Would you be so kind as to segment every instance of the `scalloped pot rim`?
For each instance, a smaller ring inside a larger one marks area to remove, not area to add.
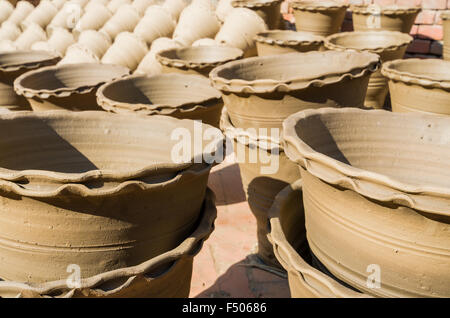
[[[350,78],[358,78],[364,76],[368,73],[372,73],[378,70],[380,65],[380,58],[377,54],[366,52],[347,51],[343,52],[335,51],[313,51],[305,53],[300,53],[296,52],[283,54],[283,60],[276,56],[271,56],[255,57],[234,61],[220,66],[212,70],[210,74],[210,78],[214,86],[219,90],[234,93],[259,93],[288,92],[294,90],[305,89],[309,87],[320,87],[337,83]],[[351,57],[351,61],[352,65],[341,71],[334,71],[332,72],[324,70],[319,73],[308,76],[308,74],[303,74],[280,80],[270,79],[265,78],[250,80],[239,79],[234,76],[229,76],[225,78],[226,74],[232,72],[233,69],[243,71],[247,65],[260,64],[269,63],[273,64],[280,63],[285,63],[290,59],[295,63],[299,65],[306,63],[304,60],[314,56],[317,55],[317,62],[322,67],[329,67],[330,63],[324,63],[334,56],[347,58]],[[359,63],[355,62],[359,58]]]
[[[314,110],[306,110],[292,115],[285,120],[283,124],[283,141],[285,151],[290,159],[304,167],[311,173],[320,179],[332,184],[336,184],[352,190],[366,197],[385,202],[394,202],[427,212],[441,215],[450,216],[450,211],[444,212],[438,209],[432,204],[420,204],[424,202],[417,202],[407,194],[416,195],[429,195],[435,197],[439,197],[445,200],[444,206],[448,206],[450,202],[450,188],[438,186],[419,186],[406,183],[380,173],[373,172],[363,169],[355,167],[332,158],[316,151],[297,136],[296,127],[300,122],[306,120],[310,117],[326,114],[365,114],[382,115],[380,114],[405,118],[409,116],[413,118],[421,118],[436,121],[446,121],[450,124],[450,118],[426,114],[406,113],[389,113],[383,110],[364,110],[352,108],[323,108]],[[368,188],[373,189],[373,185],[376,184],[392,190],[387,190],[391,195],[380,197],[363,191],[366,187],[357,181],[360,181],[373,184]],[[308,161],[312,161],[321,165],[327,170],[331,169],[343,175],[337,179],[331,176],[310,171]]]
[[[349,9],[351,11],[354,13],[368,15],[380,13],[386,15],[393,15],[414,14],[419,12],[423,9],[420,7],[412,7],[392,5],[391,6],[369,5],[351,5]],[[377,11],[370,9],[374,7]]]
[[[321,11],[336,10],[346,8],[350,7],[349,6],[348,4],[336,2],[337,1],[327,0],[315,0],[317,1],[309,0],[305,0],[301,1],[295,1],[290,4],[293,9],[309,11]]]
[[[247,8],[260,8],[275,5],[276,5],[284,0],[232,0],[230,4],[234,7]]]
[[[9,56],[17,58],[22,55],[38,56],[42,56],[42,58],[36,59],[29,61],[29,59],[25,59],[21,61],[5,64],[0,62],[0,71],[5,72],[10,72],[17,71],[23,69],[30,69],[38,67],[52,62],[53,61],[57,62],[61,58],[56,54],[51,52],[43,51],[19,50],[20,51],[8,52],[0,52],[0,59],[5,56]]]
[[[262,32],[258,33],[255,37],[255,41],[272,45],[278,45],[291,46],[319,44],[324,43],[325,39],[324,37],[312,34],[312,33],[298,31],[286,30],[269,30]],[[288,39],[278,39],[272,36],[278,34],[292,35],[292,38]]]

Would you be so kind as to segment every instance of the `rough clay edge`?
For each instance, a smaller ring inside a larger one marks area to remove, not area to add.
[[[280,4],[283,0],[267,0],[263,2],[250,2],[243,0],[235,0],[231,1],[232,8],[249,8],[253,9],[258,8],[267,7]]]
[[[17,292],[19,296],[24,292],[30,292],[37,295],[46,296],[53,294],[59,294],[59,298],[71,297],[75,291],[81,291],[92,290],[101,297],[116,293],[124,289],[130,284],[130,280],[128,280],[118,287],[113,290],[101,290],[101,285],[111,280],[122,278],[131,278],[133,281],[161,265],[174,261],[176,262],[185,257],[189,258],[195,256],[201,250],[197,247],[209,238],[214,229],[214,223],[217,216],[217,209],[215,205],[215,194],[207,187],[203,209],[203,214],[200,223],[191,235],[187,238],[177,247],[165,253],[155,257],[138,265],[111,271],[96,275],[82,280],[80,288],[68,288],[66,280],[55,281],[39,284],[33,284],[5,281],[0,281],[0,294],[3,289],[6,293]]]
[[[0,71],[3,72],[11,72],[18,71],[24,69],[29,69],[29,70],[42,67],[43,66],[49,65],[49,63],[51,63],[55,62],[55,63],[61,59],[60,56],[57,55],[50,52],[44,51],[26,51],[21,50],[21,51],[8,52],[4,52],[0,53],[0,54],[4,55],[11,54],[24,53],[26,52],[31,54],[35,52],[40,53],[44,53],[48,55],[48,59],[30,62],[28,63],[15,64],[11,64],[4,66],[0,66]]]
[[[318,38],[315,40],[283,40],[270,38],[270,34],[270,33],[281,32],[288,32],[297,33],[296,31],[282,30],[268,30],[270,31],[261,32],[256,35],[254,39],[256,42],[263,43],[270,45],[287,46],[297,46],[301,45],[302,46],[319,45],[324,43],[325,39],[324,37],[319,36],[311,34],[309,34],[313,37]],[[268,33],[269,37],[265,37],[261,35],[263,33]]]
[[[389,8],[385,8],[382,6],[380,6],[381,11],[380,13],[384,15],[398,15],[411,14],[415,14],[419,13],[422,9],[421,7],[400,7],[396,9]],[[353,13],[367,15],[373,15],[373,12],[367,10],[368,6],[369,5],[351,5],[349,9]]]
[[[295,1],[289,4],[294,10],[308,11],[317,12],[321,12],[333,10],[346,9],[350,6],[347,4],[342,3],[342,4],[336,2],[334,5],[331,5],[331,0],[329,5],[320,4],[320,1],[316,1],[319,3],[313,5],[314,1],[307,1],[301,2],[303,1],[295,2]]]

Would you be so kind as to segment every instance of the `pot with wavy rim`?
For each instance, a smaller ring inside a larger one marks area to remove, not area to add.
[[[18,1],[14,10],[11,14],[6,21],[7,21],[16,25],[19,26],[22,21],[33,11],[35,7],[30,2],[26,1]]]
[[[430,113],[450,116],[450,61],[446,61],[437,59],[408,59],[406,60],[397,60],[386,63],[382,69],[382,74],[388,79],[392,108],[393,112],[413,112]]]
[[[247,8],[252,10],[262,17],[270,30],[279,29],[281,22],[282,17],[281,14],[281,6],[282,0],[234,0],[230,2],[233,8]]]
[[[77,264],[81,272],[81,277],[90,277],[110,271],[137,265],[173,249],[180,245],[196,227],[202,210],[209,173],[214,163],[209,161],[207,155],[223,152],[223,136],[218,129],[188,120],[179,120],[166,116],[147,117],[112,114],[104,112],[88,112],[48,111],[44,112],[26,112],[0,116],[0,131],[15,138],[3,138],[0,144],[0,185],[1,189],[0,212],[0,226],[2,241],[0,245],[0,277],[5,280],[27,283],[39,283],[68,279],[68,265]],[[180,144],[180,140],[171,139],[171,134],[176,129],[183,131],[188,139],[182,141],[192,151],[182,158],[175,157],[171,150]],[[198,146],[198,138],[194,133],[198,129],[209,132],[208,137],[199,136],[203,145]]]
[[[393,31],[356,31],[354,32],[345,32],[332,35],[326,38],[325,45],[327,49],[340,51],[351,50],[370,52],[375,53],[379,55],[382,63],[392,60],[402,59],[406,51],[408,45],[412,42],[413,38],[409,35],[404,33]],[[373,108],[382,109],[384,105],[388,91],[388,84],[386,79],[381,73],[381,69],[371,76],[365,101],[365,106]]]
[[[378,30],[397,31],[409,34],[417,16],[422,9],[419,7],[410,7],[395,5],[390,6],[368,5],[354,5],[350,7],[350,11],[352,11],[353,25],[355,31],[364,31],[378,29]]]
[[[327,108],[300,112],[289,117],[283,124],[283,136],[286,155],[299,165],[302,178],[307,237],[312,252],[331,274],[353,287],[371,295],[389,297],[448,297],[450,293],[450,143],[449,135],[450,118],[425,114],[401,114],[378,110],[338,109]]]
[[[116,38],[114,42],[102,57],[101,62],[105,64],[113,64],[120,65],[128,67],[132,72],[137,68],[139,64],[148,52],[148,48],[147,45],[140,37],[133,33],[127,32],[121,32]]]
[[[447,11],[441,14],[442,23],[443,21],[444,37],[443,58],[446,60],[450,60],[450,11]]]
[[[92,63],[80,64],[76,63],[42,68],[38,70],[29,72],[17,78],[14,83],[14,87],[17,94],[26,98],[34,111],[61,110],[81,111],[90,110],[100,110],[96,100],[96,91],[102,84],[129,74],[129,69],[123,66]]]
[[[156,54],[156,58],[162,66],[163,70],[163,73],[176,73],[201,75],[207,77],[213,68],[231,61],[237,60],[243,57],[243,51],[237,48],[215,45],[217,46],[210,46],[188,47],[178,48],[162,51]]]
[[[133,76],[108,83],[101,87],[97,93],[98,103],[103,109],[111,112],[128,114],[133,113],[145,115],[149,116],[154,115],[166,115],[181,119],[187,119],[200,120],[204,123],[217,127],[218,128],[223,104],[220,92],[213,88],[208,80],[202,76],[171,73],[152,76]]]
[[[273,30],[264,32],[258,33],[255,38],[258,54],[258,56],[263,56],[297,52],[319,51],[323,46],[324,38],[307,32],[299,32],[288,30]]]

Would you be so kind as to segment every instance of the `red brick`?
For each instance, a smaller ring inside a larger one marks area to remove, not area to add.
[[[397,0],[396,3],[397,5],[404,6],[416,6],[420,7],[422,3],[422,0]]]
[[[446,9],[448,0],[422,0],[422,5],[423,9]]]
[[[441,16],[442,12],[445,12],[443,11],[437,11],[436,13],[435,20],[434,24],[438,25],[442,25],[442,21]]]
[[[431,42],[427,40],[416,39],[408,46],[407,51],[407,52],[414,53],[421,53],[426,54],[429,52],[430,48],[430,44]]]
[[[419,26],[417,25],[413,25],[410,33],[412,35],[416,35],[418,32],[418,28]]]
[[[430,10],[424,10],[420,12],[416,19],[415,23],[418,24],[427,24],[429,25],[434,24],[436,15],[436,11]]]
[[[443,38],[443,29],[441,26],[421,25],[420,25],[418,29],[418,34],[420,38],[427,38],[435,40],[442,40]]]
[[[393,5],[397,2],[394,0],[374,0],[374,3],[379,5],[382,6],[386,6]]]
[[[441,56],[442,54],[443,48],[442,43],[441,43],[438,41],[433,41],[431,44],[430,49],[430,53],[432,54]]]
[[[448,0],[447,7],[449,10],[450,8],[450,0]]]

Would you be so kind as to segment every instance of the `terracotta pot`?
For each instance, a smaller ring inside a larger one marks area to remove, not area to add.
[[[181,13],[185,8],[188,4],[188,2],[183,0],[166,0],[162,3],[162,7],[168,11],[172,16],[175,21],[178,21],[179,18]]]
[[[298,167],[287,158],[282,147],[279,142],[279,136],[269,136],[272,138],[258,138],[256,131],[254,134],[250,132],[235,128],[232,124],[225,109],[224,110],[221,121],[221,128],[226,136],[233,142],[235,157],[239,165],[244,190],[251,210],[257,221],[258,254],[265,264],[272,266],[281,267],[274,255],[272,246],[267,237],[268,212],[273,203],[276,195],[285,187],[296,180],[300,178]],[[270,163],[278,164],[278,169],[275,170],[270,168]],[[302,228],[298,228],[299,233],[302,233]],[[306,241],[304,230],[303,235]]]
[[[450,60],[450,11],[448,11],[441,14],[441,18],[443,22],[444,34],[444,41],[443,54],[443,58],[446,60]]]
[[[301,52],[318,51],[323,47],[324,37],[318,36],[305,32],[298,32],[287,30],[274,30],[258,33],[255,38],[258,54],[258,56],[263,56],[281,54],[295,52]]]
[[[0,24],[7,20],[14,10],[14,6],[9,2],[5,0],[1,1],[0,2]]]
[[[282,58],[276,56],[257,57],[231,62],[216,68],[211,72],[210,77],[215,87],[222,91],[225,105],[234,126],[240,128],[281,128],[283,120],[292,114],[308,108],[335,107],[362,107],[366,93],[370,75],[378,69],[379,63],[379,57],[372,53],[326,51],[326,52],[292,53],[284,54]]]
[[[107,5],[107,7],[113,14],[119,11],[119,8],[123,5],[130,4],[133,2],[130,0],[111,0]]]
[[[220,45],[213,39],[209,38],[204,38],[202,39],[196,40],[192,45],[193,47],[200,46],[216,46]]]
[[[171,37],[176,25],[171,16],[166,10],[159,6],[150,6],[147,10],[144,17],[139,22],[133,32],[137,35],[149,45],[158,38],[163,37]]]
[[[117,35],[123,32],[132,32],[138,23],[139,23],[140,19],[139,13],[135,10],[133,6],[126,4],[121,6],[119,10],[104,24],[100,31],[105,33],[109,35],[111,39],[115,39]]]
[[[68,278],[67,267],[71,264],[79,265],[81,277],[90,277],[113,270],[137,265],[176,248],[191,234],[197,225],[202,210],[208,177],[212,164],[197,160],[211,151],[217,151],[224,141],[219,130],[215,129],[215,147],[194,147],[194,152],[185,163],[175,163],[171,151],[180,141],[171,140],[170,136],[174,129],[183,129],[193,136],[198,123],[178,120],[165,116],[152,117],[124,116],[102,112],[87,112],[50,111],[38,113],[34,112],[12,115],[4,115],[0,119],[2,132],[14,135],[14,142],[5,138],[1,144],[1,176],[2,198],[0,208],[0,227],[4,241],[0,247],[0,277],[5,280],[33,283],[40,283]],[[213,128],[203,124],[200,129]],[[191,139],[187,141],[193,146],[195,142]],[[46,151],[41,151],[44,143]],[[25,187],[22,180],[27,180]]]
[[[343,23],[348,5],[330,0],[324,0],[312,1],[308,0],[308,1],[291,2],[295,18],[295,23],[297,31],[302,31],[309,32],[316,35],[323,36],[327,36],[339,32]]]
[[[395,5],[396,6],[360,5],[356,6],[351,6],[350,10],[352,11],[354,31],[363,31],[376,29],[380,30],[397,31],[409,34],[416,18],[421,9],[420,7],[407,7]]]
[[[39,25],[44,30],[51,21],[58,11],[57,7],[49,0],[42,0],[39,4],[20,24],[23,30],[27,29],[30,25],[35,24]]]
[[[162,73],[162,66],[156,59],[156,54],[161,51],[169,49],[182,47],[179,43],[172,39],[163,37],[155,40],[152,44],[150,50],[147,54],[142,60],[138,66],[135,72],[137,74],[157,75]]]
[[[406,34],[400,32],[388,31],[369,31],[361,32],[345,32],[332,35],[326,39],[325,44],[326,48],[339,51],[352,50],[370,52],[380,55],[382,63],[392,60],[402,59],[406,51],[407,46],[412,42],[413,38]],[[373,108],[382,109],[384,105],[386,97],[388,93],[388,84],[386,79],[381,73],[381,69],[371,76],[365,101],[365,106]]]
[[[34,9],[35,8],[30,2],[26,1],[18,1],[14,10],[10,15],[6,21],[7,21],[16,25],[19,25]]]
[[[127,67],[133,72],[148,52],[148,49],[146,43],[133,33],[127,32],[123,32],[118,35],[114,43],[106,52],[102,57],[101,62],[107,64],[113,64],[122,65]]]
[[[86,30],[81,32],[78,38],[78,42],[77,43],[91,50],[100,60],[103,56],[111,45],[111,39],[106,34],[93,30]]]
[[[398,60],[385,63],[382,69],[382,74],[389,79],[389,89],[391,98],[392,110],[395,112],[422,112],[444,115],[450,115],[450,61],[446,61],[435,59],[426,60],[418,59],[410,59],[406,60]]]
[[[219,21],[224,22],[226,17],[228,14],[233,8],[232,4],[231,4],[233,0],[219,0],[217,4],[216,11],[215,10],[217,18],[218,16]]]
[[[57,55],[46,52],[28,51],[16,51],[9,53],[0,53],[0,108],[4,108],[7,107],[13,110],[29,110],[29,104],[23,97],[16,95],[13,86],[14,80],[25,72],[45,66],[56,64],[60,59]]]
[[[77,23],[73,31],[74,35],[77,36],[82,32],[86,30],[98,30],[104,26],[107,21],[111,19],[112,15],[111,11],[103,5],[100,4],[90,5],[90,8],[87,8],[85,12],[81,18]]]
[[[256,56],[256,45],[254,39],[255,35],[268,29],[263,19],[256,13],[250,9],[242,8],[237,8],[230,11],[225,20],[220,30],[214,39],[220,44],[238,48],[244,51],[245,57]]]
[[[155,298],[188,298],[190,290],[193,258],[200,250],[202,246],[214,229],[214,223],[217,213],[214,203],[214,195],[212,191],[207,189],[201,218],[195,231],[174,249],[159,255],[138,265],[106,272],[89,278],[83,278],[80,288],[69,288],[66,281],[51,282],[34,285],[8,281],[0,281],[0,297],[16,297],[27,298],[31,297],[86,298],[140,298],[144,297]]]
[[[282,17],[281,16],[281,4],[282,0],[232,0],[231,5],[235,8],[246,8],[250,9],[254,11],[263,18],[269,29],[273,30],[279,28]]]
[[[75,64],[80,63],[100,63],[99,59],[94,52],[84,45],[76,43],[67,48],[65,57],[57,65]]]
[[[395,114],[381,110],[329,109],[307,110],[291,116],[284,123],[283,135],[286,155],[300,166],[303,185],[303,198],[306,216],[306,226],[308,242],[313,253],[334,276],[357,289],[376,296],[397,297],[448,297],[450,293],[450,145],[447,137],[450,118],[423,114]],[[377,271],[380,276],[381,286],[372,286],[367,282],[376,283]]]
[[[351,298],[368,297],[368,295],[357,292],[345,286],[312,266],[311,257],[306,243],[305,230],[305,218],[302,199],[302,183],[300,180],[283,189],[276,197],[272,206],[269,212],[270,222],[268,238],[273,245],[273,249],[277,259],[281,264],[288,274],[288,278],[291,295],[294,298]]]
[[[171,73],[194,74],[201,75],[208,77],[212,69],[228,62],[240,59],[243,57],[243,51],[239,49],[223,46],[200,46],[198,47],[188,47],[171,49],[160,52],[156,54],[156,58],[162,65],[164,73]]]
[[[18,50],[29,50],[34,43],[40,41],[45,41],[47,40],[47,36],[45,32],[39,25],[35,24],[30,24],[24,32],[20,34],[16,40],[14,42]]]
[[[223,104],[220,93],[211,86],[209,80],[201,76],[180,74],[163,74],[152,76],[134,76],[114,81],[106,84],[99,89],[97,95],[99,105],[105,110],[117,113],[123,113],[127,114],[134,113],[145,115],[166,115],[181,119],[187,119],[200,120],[204,123],[217,127],[218,128]]]
[[[12,41],[16,40],[21,33],[21,31],[18,26],[13,23],[7,22],[5,22],[1,25],[0,30],[0,40],[10,40]]]

